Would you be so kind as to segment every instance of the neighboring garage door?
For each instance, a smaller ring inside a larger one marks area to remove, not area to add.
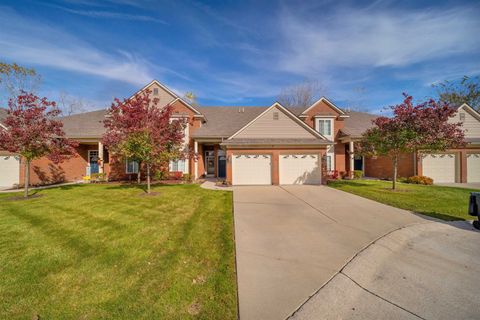
[[[451,153],[447,153],[443,154],[431,154],[425,155],[422,162],[423,164],[423,175],[432,178],[434,181],[434,183],[454,183],[456,175],[456,159],[455,154]]]
[[[279,160],[279,183],[284,185],[289,184],[321,184],[321,169],[319,157],[318,155],[304,154],[296,154],[294,155],[280,155]]]
[[[0,155],[0,187],[10,187],[14,185],[19,183],[19,161],[17,157],[11,156]]]
[[[468,183],[473,182],[480,182],[480,153],[475,153],[477,154],[467,154],[467,181]]]
[[[233,185],[269,185],[272,183],[271,174],[271,155],[232,155],[232,167]]]

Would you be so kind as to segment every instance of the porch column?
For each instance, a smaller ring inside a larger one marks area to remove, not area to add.
[[[100,162],[99,169],[99,173],[103,173],[103,167],[104,161],[103,163],[104,157],[103,149],[103,145],[100,140],[98,143],[98,155]]]
[[[349,167],[350,171],[349,174],[350,178],[353,178],[354,176],[353,172],[354,170],[354,143],[353,141],[349,141]]]
[[[194,144],[194,151],[195,155],[194,162],[194,179],[195,181],[198,177],[198,143],[195,139]]]

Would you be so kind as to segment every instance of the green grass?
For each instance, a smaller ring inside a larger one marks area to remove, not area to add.
[[[157,196],[139,197],[142,191],[134,186],[104,185],[77,185],[37,191],[41,197],[22,201],[11,201],[12,194],[0,194],[0,319],[31,319],[33,315],[40,315],[40,319],[237,319],[237,306],[233,235],[232,196],[230,192],[204,190],[195,185],[155,186],[152,191],[159,192]]]
[[[479,190],[466,189],[451,187],[418,185],[399,183],[397,185],[398,191],[391,190],[392,182],[382,181],[360,180],[339,181],[329,182],[329,186],[389,205],[423,214],[445,220],[470,220],[474,218],[468,215],[468,204],[470,192]]]

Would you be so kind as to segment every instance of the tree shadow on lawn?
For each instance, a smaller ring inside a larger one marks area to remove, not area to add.
[[[331,183],[331,186],[342,186],[344,185],[354,187],[359,187],[372,186],[372,185],[367,183],[359,182],[361,180],[343,180],[341,181],[335,181]]]

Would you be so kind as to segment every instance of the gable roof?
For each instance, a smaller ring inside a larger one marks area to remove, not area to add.
[[[245,125],[240,129],[229,137],[228,140],[232,139],[237,135],[242,132],[255,122],[256,120],[260,118],[270,110],[276,108],[282,112],[288,117],[297,123],[301,127],[302,127],[311,134],[318,139],[327,140],[324,136],[309,126],[290,111],[284,107],[278,102],[274,103],[255,118]]]
[[[350,116],[344,119],[344,125],[342,129],[340,129],[343,135],[354,137],[359,137],[368,129],[374,126],[372,122],[375,119],[379,117],[379,115],[369,114],[371,113],[351,111],[346,114]]]
[[[158,81],[158,80],[154,79],[149,83],[139,90],[130,96],[127,100],[131,99],[139,93],[143,91],[152,85],[155,84],[173,96],[174,100],[169,103],[174,103],[175,101],[179,100],[186,106],[198,115],[202,114],[189,103],[184,100],[171,90],[167,87]]]
[[[465,103],[458,107],[457,106],[457,111],[461,110],[461,109],[465,110],[471,114],[474,117],[478,120],[480,121],[480,112],[471,107],[466,103]]]
[[[207,121],[191,135],[194,137],[201,138],[228,138],[237,131],[264,111],[268,107],[240,106],[235,107],[231,106],[210,106],[208,107],[200,107],[198,108],[205,117]]]
[[[338,107],[332,102],[325,97],[323,96],[315,102],[309,107],[303,111],[300,115],[305,115],[309,110],[313,108],[318,104],[322,102],[324,102],[333,109],[341,115],[346,115],[346,114],[343,110]]]

